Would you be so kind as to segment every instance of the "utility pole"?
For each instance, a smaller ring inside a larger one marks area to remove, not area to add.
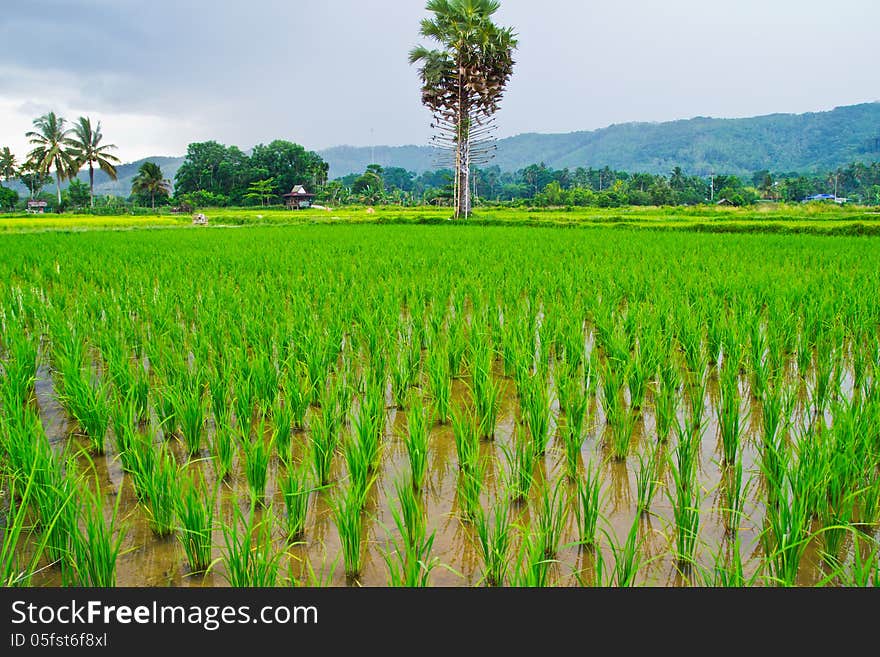
[[[710,175],[710,201],[714,203],[714,179],[715,175],[714,170]]]
[[[371,127],[371,160],[370,164],[376,164],[375,157],[375,145],[374,132],[374,128]]]

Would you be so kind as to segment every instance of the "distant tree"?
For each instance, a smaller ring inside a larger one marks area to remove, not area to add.
[[[269,178],[256,181],[250,183],[247,194],[245,194],[245,198],[252,198],[260,200],[261,206],[266,206],[269,199],[276,195],[275,186],[276,186],[274,178]]]
[[[68,203],[73,207],[80,208],[88,206],[93,208],[93,198],[91,194],[89,186],[74,177],[71,181],[66,191]]]
[[[250,165],[255,169],[267,171],[266,177],[273,177],[276,181],[276,189],[282,193],[289,192],[294,185],[301,184],[305,185],[309,191],[314,191],[318,184],[324,182],[328,169],[323,159],[315,153],[307,150],[298,144],[282,140],[274,140],[267,145],[259,144],[255,146],[250,157]]]
[[[468,217],[470,209],[470,166],[473,156],[471,146],[475,138],[489,122],[497,110],[514,65],[512,54],[518,43],[511,28],[500,28],[490,20],[500,6],[496,0],[429,0],[425,8],[434,14],[433,18],[422,20],[420,35],[437,43],[440,47],[434,50],[419,45],[409,52],[410,64],[421,63],[419,71],[422,84],[422,103],[434,113],[433,126],[451,140],[456,172],[455,218]]]
[[[156,198],[167,199],[170,194],[170,181],[164,178],[160,168],[157,164],[147,161],[142,164],[132,182],[131,193],[141,197],[149,197],[153,209],[156,205]]]
[[[32,121],[36,130],[27,132],[26,136],[34,148],[28,155],[28,160],[33,163],[38,171],[46,173],[53,169],[55,178],[57,199],[60,208],[61,202],[61,193],[60,182],[67,179],[76,172],[75,161],[71,153],[68,149],[68,137],[71,129],[65,127],[66,121],[52,111]]]
[[[401,167],[386,167],[382,173],[382,178],[387,189],[397,189],[403,191],[409,192],[413,190],[414,184],[415,174]]]
[[[0,185],[0,209],[13,210],[19,199],[19,195],[15,190],[9,189]]]
[[[7,182],[17,177],[17,165],[15,156],[7,146],[0,150],[0,177]]]
[[[23,183],[30,193],[30,197],[33,201],[40,192],[51,180],[51,176],[44,172],[40,171],[37,167],[36,163],[28,161],[19,169],[17,177]]]
[[[89,206],[94,208],[94,168],[96,164],[111,180],[117,180],[117,171],[115,165],[121,161],[108,151],[118,148],[113,144],[100,144],[103,138],[100,121],[93,127],[89,117],[79,117],[72,129],[73,136],[67,140],[74,162],[74,168],[78,171],[83,165],[87,164],[89,169]]]
[[[369,188],[380,191],[384,191],[383,168],[377,164],[369,164],[365,172],[355,180],[352,186],[353,193],[360,194]]]

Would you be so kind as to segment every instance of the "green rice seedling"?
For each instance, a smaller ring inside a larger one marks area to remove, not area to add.
[[[207,571],[211,565],[211,559],[213,543],[214,515],[216,500],[216,487],[213,494],[209,494],[204,475],[197,468],[194,473],[187,472],[183,474],[179,498],[176,505],[178,537],[186,554],[191,572],[202,573]]]
[[[725,362],[721,372],[721,384],[720,403],[717,408],[717,414],[723,449],[723,463],[730,464],[735,462],[743,429],[742,425],[740,408],[741,404],[741,395],[739,389],[738,373],[735,367]]]
[[[155,393],[155,405],[159,427],[167,438],[172,436],[176,430],[177,426],[177,420],[175,410],[174,389],[172,385],[167,383],[156,388]]]
[[[842,586],[863,588],[870,587],[880,587],[880,547],[875,539],[867,538],[861,538],[854,534],[852,551],[853,557],[848,567],[841,563],[833,572],[831,577],[827,578],[826,583],[834,577],[838,578]]]
[[[602,366],[601,383],[601,388],[602,394],[600,398],[603,410],[607,420],[610,424],[617,420],[624,405],[622,394],[623,376],[622,371],[609,360]]]
[[[409,407],[407,414],[407,430],[404,436],[404,440],[409,460],[412,485],[417,492],[423,488],[426,476],[428,461],[428,429],[430,425],[429,410],[422,401],[420,396],[412,394],[408,403]]]
[[[550,426],[551,402],[547,384],[539,375],[526,377],[521,398],[521,405],[524,418],[531,434],[536,454],[539,458],[545,454],[550,432]]]
[[[397,506],[392,506],[391,511],[407,552],[418,552],[426,539],[426,516],[411,481],[398,479],[394,483],[397,502]]]
[[[479,458],[459,472],[457,492],[464,521],[473,521],[480,510],[480,494],[482,490],[485,466]]]
[[[404,480],[396,480],[397,505],[391,505],[390,510],[401,539],[393,541],[394,549],[382,554],[389,569],[389,582],[391,586],[428,587],[430,573],[439,562],[438,558],[432,558],[431,553],[435,535],[426,536],[425,516],[411,482]]]
[[[657,467],[657,457],[660,447],[655,442],[654,446],[648,446],[645,454],[639,451],[638,456],[639,466],[636,472],[637,509],[641,515],[650,513],[651,505],[659,485]]]
[[[702,581],[704,586],[718,588],[741,588],[755,586],[760,572],[756,571],[752,576],[746,577],[742,556],[741,538],[735,536],[726,550],[724,543],[720,546],[714,558],[714,562],[711,570],[703,570]]]
[[[279,373],[276,365],[267,353],[263,352],[256,360],[252,368],[254,397],[258,408],[264,417],[271,408],[279,394]]]
[[[361,510],[364,507],[369,490],[376,479],[372,466],[372,447],[366,444],[360,434],[351,434],[343,443],[343,450],[348,470],[349,485],[361,501]]]
[[[659,368],[659,388],[655,400],[655,413],[657,441],[663,444],[667,441],[673,427],[677,422],[677,411],[680,400],[680,390],[681,380],[678,368],[671,359],[662,362]]]
[[[316,482],[321,486],[328,484],[331,470],[333,457],[338,443],[338,436],[337,429],[330,413],[321,412],[313,415],[310,428],[310,451]]]
[[[472,394],[479,423],[479,438],[494,439],[500,403],[500,396],[501,388],[500,383],[495,381],[491,371],[491,361],[484,361],[474,363]]]
[[[233,402],[237,425],[240,433],[245,434],[249,432],[253,418],[254,410],[256,402],[256,396],[255,385],[250,371],[240,371],[236,375],[234,381],[234,395]]]
[[[669,470],[673,479],[672,491],[667,494],[672,505],[675,524],[675,545],[677,561],[680,568],[686,572],[694,562],[694,555],[698,538],[700,501],[696,475],[698,454],[699,435],[680,428],[678,442],[673,456],[668,456]]]
[[[8,506],[3,513],[1,525],[3,540],[0,544],[0,585],[6,587],[29,586],[33,575],[38,569],[43,553],[47,551],[50,562],[56,562],[67,558],[68,532],[75,530],[76,500],[74,487],[67,492],[55,489],[48,490],[48,495],[40,496],[36,483],[39,466],[35,461],[23,484],[19,484],[17,478],[11,477],[8,484]],[[29,529],[28,512],[36,502],[39,511],[42,535],[25,565],[21,566],[21,548]],[[54,554],[49,550],[54,538],[64,540]],[[51,507],[45,506],[40,497],[51,498],[54,503]],[[66,523],[72,513],[75,522]]]
[[[517,503],[526,502],[533,483],[535,479],[534,472],[536,457],[534,445],[522,424],[517,424],[514,433],[514,438],[510,447],[504,445],[500,446],[507,462],[509,476],[509,491],[511,501]]]
[[[581,453],[585,439],[585,435],[582,428],[582,419],[579,426],[576,419],[574,424],[569,424],[569,420],[567,417],[565,422],[562,426],[562,437],[565,448],[565,473],[567,478],[571,481],[575,481],[578,477],[578,467],[581,462]]]
[[[812,363],[812,358],[813,354],[812,345],[806,331],[804,330],[798,334],[797,343],[796,360],[798,375],[805,381],[807,377]]]
[[[229,423],[231,409],[229,402],[229,384],[230,374],[228,366],[224,359],[220,359],[216,365],[210,372],[208,379],[208,393],[211,412],[214,418],[215,426],[219,427]]]
[[[790,421],[791,413],[796,400],[791,388],[781,382],[771,382],[762,401],[762,436],[764,445],[775,445],[777,441],[786,430]]]
[[[122,495],[117,493],[116,498],[110,517],[109,523],[105,521],[101,495],[93,493],[89,486],[83,486],[80,490],[80,502],[78,528],[71,536],[72,576],[76,585],[91,587],[116,587],[116,567],[122,544],[128,531],[119,518],[119,506]]]
[[[463,409],[456,409],[452,414],[453,433],[459,469],[463,470],[479,456],[479,438],[478,422],[471,413]]]
[[[42,535],[41,545],[50,563],[59,564],[64,572],[70,569],[70,537],[77,529],[77,516],[78,488],[74,458],[69,456],[67,463],[63,466],[53,457],[42,462],[35,461],[34,466],[42,470],[37,480],[43,480],[36,488],[33,497],[37,518]]]
[[[536,520],[535,530],[544,536],[542,541],[545,549],[545,558],[552,559],[557,556],[562,535],[568,513],[568,500],[563,480],[559,479],[551,489],[549,482],[544,482],[538,502],[535,516]]]
[[[636,412],[626,408],[620,401],[621,407],[613,415],[614,420],[611,424],[611,445],[613,458],[618,461],[625,461],[629,455],[634,431],[638,418]]]
[[[644,401],[647,387],[648,371],[645,366],[644,358],[638,349],[630,360],[625,375],[626,381],[630,394],[630,406],[633,411],[640,414]]]
[[[708,368],[704,366],[700,371],[692,374],[692,378],[685,387],[686,393],[689,403],[689,426],[692,431],[697,431],[702,429],[704,412],[705,411],[704,402],[706,394],[708,379]]]
[[[136,403],[132,396],[130,395],[124,398],[118,398],[115,403],[111,406],[110,413],[110,423],[112,427],[115,440],[116,452],[122,456],[123,460],[123,468],[126,469],[126,464],[124,455],[128,449],[128,439],[135,428],[137,421],[137,414]]]
[[[859,519],[859,526],[864,530],[869,530],[877,526],[880,521],[880,477],[872,476],[869,469],[868,476],[863,479],[860,486],[856,492],[858,497]]]
[[[483,562],[483,579],[488,586],[504,586],[508,574],[511,544],[512,537],[509,502],[506,497],[500,497],[491,511],[491,521],[484,509],[473,519],[480,552]]]
[[[295,541],[301,538],[304,532],[310,496],[312,488],[309,466],[306,461],[298,465],[289,460],[285,465],[281,479],[280,487],[284,501],[286,513],[286,528],[288,540]]]
[[[770,472],[764,472],[768,485],[768,501],[765,514],[765,528],[760,537],[770,581],[780,586],[794,586],[803,556],[811,536],[809,529],[809,491],[804,488],[811,484],[806,477],[799,476],[787,452],[782,452],[781,457],[782,465],[780,478]]]
[[[576,495],[575,513],[579,536],[578,541],[585,548],[591,549],[596,547],[597,528],[598,520],[601,514],[601,501],[600,497],[601,485],[600,476],[601,472],[599,467],[590,463],[586,465],[583,478],[577,486]]]
[[[618,543],[613,536],[603,529],[613,556],[612,581],[615,587],[634,587],[637,581],[637,576],[644,564],[641,547],[644,541],[638,539],[639,525],[639,519],[638,514],[634,519],[623,543]]]
[[[725,525],[728,535],[737,536],[744,513],[743,464],[741,451],[739,451],[734,461],[726,466],[723,473],[722,481],[725,504],[724,511]]]
[[[287,379],[283,390],[286,404],[292,414],[292,426],[297,429],[304,429],[306,416],[313,394],[310,381],[304,363],[297,361]]]
[[[245,474],[252,500],[256,504],[265,505],[265,492],[268,479],[268,468],[273,448],[271,441],[265,441],[263,419],[258,421],[256,434],[251,436],[246,433],[239,435],[239,447],[243,457]]]
[[[199,380],[199,373],[188,375],[183,378],[182,384],[172,395],[175,408],[174,414],[177,419],[184,442],[191,457],[197,456],[200,452],[206,414],[206,410],[202,386]]]
[[[288,403],[282,401],[279,395],[274,401],[272,407],[272,417],[271,421],[272,435],[272,442],[280,459],[286,463],[291,457],[291,432],[294,419],[292,410]]]
[[[228,425],[222,425],[217,427],[211,442],[213,466],[216,478],[219,481],[226,480],[231,474],[233,466],[233,461],[235,453],[235,441],[232,433],[233,429]]]
[[[526,531],[521,542],[515,566],[511,573],[510,580],[511,585],[515,587],[531,588],[546,587],[550,582],[550,566],[557,561],[545,557],[546,550],[543,541],[545,535]]]
[[[151,454],[147,457],[145,448],[136,452],[137,464],[136,485],[140,493],[142,502],[148,515],[150,528],[158,536],[170,535],[176,529],[175,518],[176,505],[180,495],[179,473],[174,458],[164,446],[159,446],[158,455]],[[148,450],[153,451],[152,444]]]
[[[385,423],[385,413],[384,390],[377,385],[369,385],[362,399],[353,423],[359,446],[365,459],[370,472],[376,471],[380,462]]]
[[[89,384],[81,378],[71,380],[65,388],[68,404],[74,418],[90,439],[93,453],[101,455],[105,453],[105,438],[110,421],[111,407],[109,387],[104,383]]]
[[[362,527],[361,519],[362,499],[359,491],[352,486],[343,489],[339,489],[331,500],[332,513],[340,539],[346,576],[350,579],[354,579],[360,574],[363,563],[363,555],[361,547]]]
[[[276,550],[272,537],[273,517],[270,508],[263,512],[262,518],[258,519],[258,514],[253,500],[247,517],[238,504],[233,504],[233,514],[231,523],[220,523],[224,541],[224,548],[221,559],[224,565],[225,577],[232,587],[273,587],[277,585],[281,559],[284,553]]]
[[[426,364],[428,376],[428,385],[435,412],[441,424],[445,424],[449,420],[451,404],[452,384],[452,379],[449,367],[449,361],[444,352],[439,349],[428,351]]]
[[[139,502],[145,503],[147,490],[149,486],[149,481],[156,466],[156,451],[154,447],[155,438],[151,426],[144,431],[132,431],[127,440],[127,450],[122,456],[123,463],[128,463],[128,470],[131,474],[136,497]]]
[[[409,394],[410,386],[414,383],[414,379],[408,350],[404,344],[398,346],[398,350],[395,356],[391,374],[392,390],[392,394],[398,409],[404,409]]]

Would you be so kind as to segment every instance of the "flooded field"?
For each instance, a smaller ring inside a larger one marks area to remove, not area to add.
[[[0,240],[2,290],[2,498],[6,583],[31,585],[202,586],[257,585],[358,586],[573,586],[618,585],[682,586],[853,585],[878,582],[880,427],[880,241],[808,236],[661,234],[607,230],[377,226],[305,226],[237,231],[150,231],[137,234],[25,235]]]

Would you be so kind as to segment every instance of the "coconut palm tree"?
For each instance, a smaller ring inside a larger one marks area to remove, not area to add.
[[[134,194],[146,195],[150,195],[152,207],[155,208],[155,199],[157,194],[161,196],[168,196],[171,188],[170,181],[164,178],[160,168],[157,164],[148,161],[142,164],[132,182],[131,192]]]
[[[66,120],[59,117],[52,111],[32,121],[37,130],[28,132],[26,136],[35,148],[28,154],[28,160],[33,163],[36,170],[43,173],[48,173],[53,167],[59,207],[61,203],[60,181],[68,178],[76,173],[75,160],[67,149],[67,139],[71,129],[65,127]]]
[[[17,165],[15,156],[7,146],[0,150],[0,176],[7,182],[13,179],[17,176]]]
[[[93,129],[89,117],[80,117],[72,129],[73,137],[68,139],[67,143],[75,160],[75,169],[77,170],[87,163],[89,168],[90,207],[94,207],[94,170],[95,164],[109,176],[111,180],[117,180],[117,172],[115,166],[121,160],[107,151],[118,148],[113,144],[101,145],[102,136],[100,120]]]
[[[490,19],[500,6],[496,0],[429,0],[425,9],[434,13],[434,18],[422,20],[420,35],[438,43],[440,48],[434,50],[418,45],[409,54],[410,64],[421,63],[419,72],[422,83],[422,101],[434,114],[433,128],[439,130],[434,142],[453,156],[456,173],[455,182],[455,217],[467,217],[470,210],[469,170],[472,161],[487,161],[492,155],[492,122],[513,68],[512,54],[517,44],[513,30],[496,26]]]

